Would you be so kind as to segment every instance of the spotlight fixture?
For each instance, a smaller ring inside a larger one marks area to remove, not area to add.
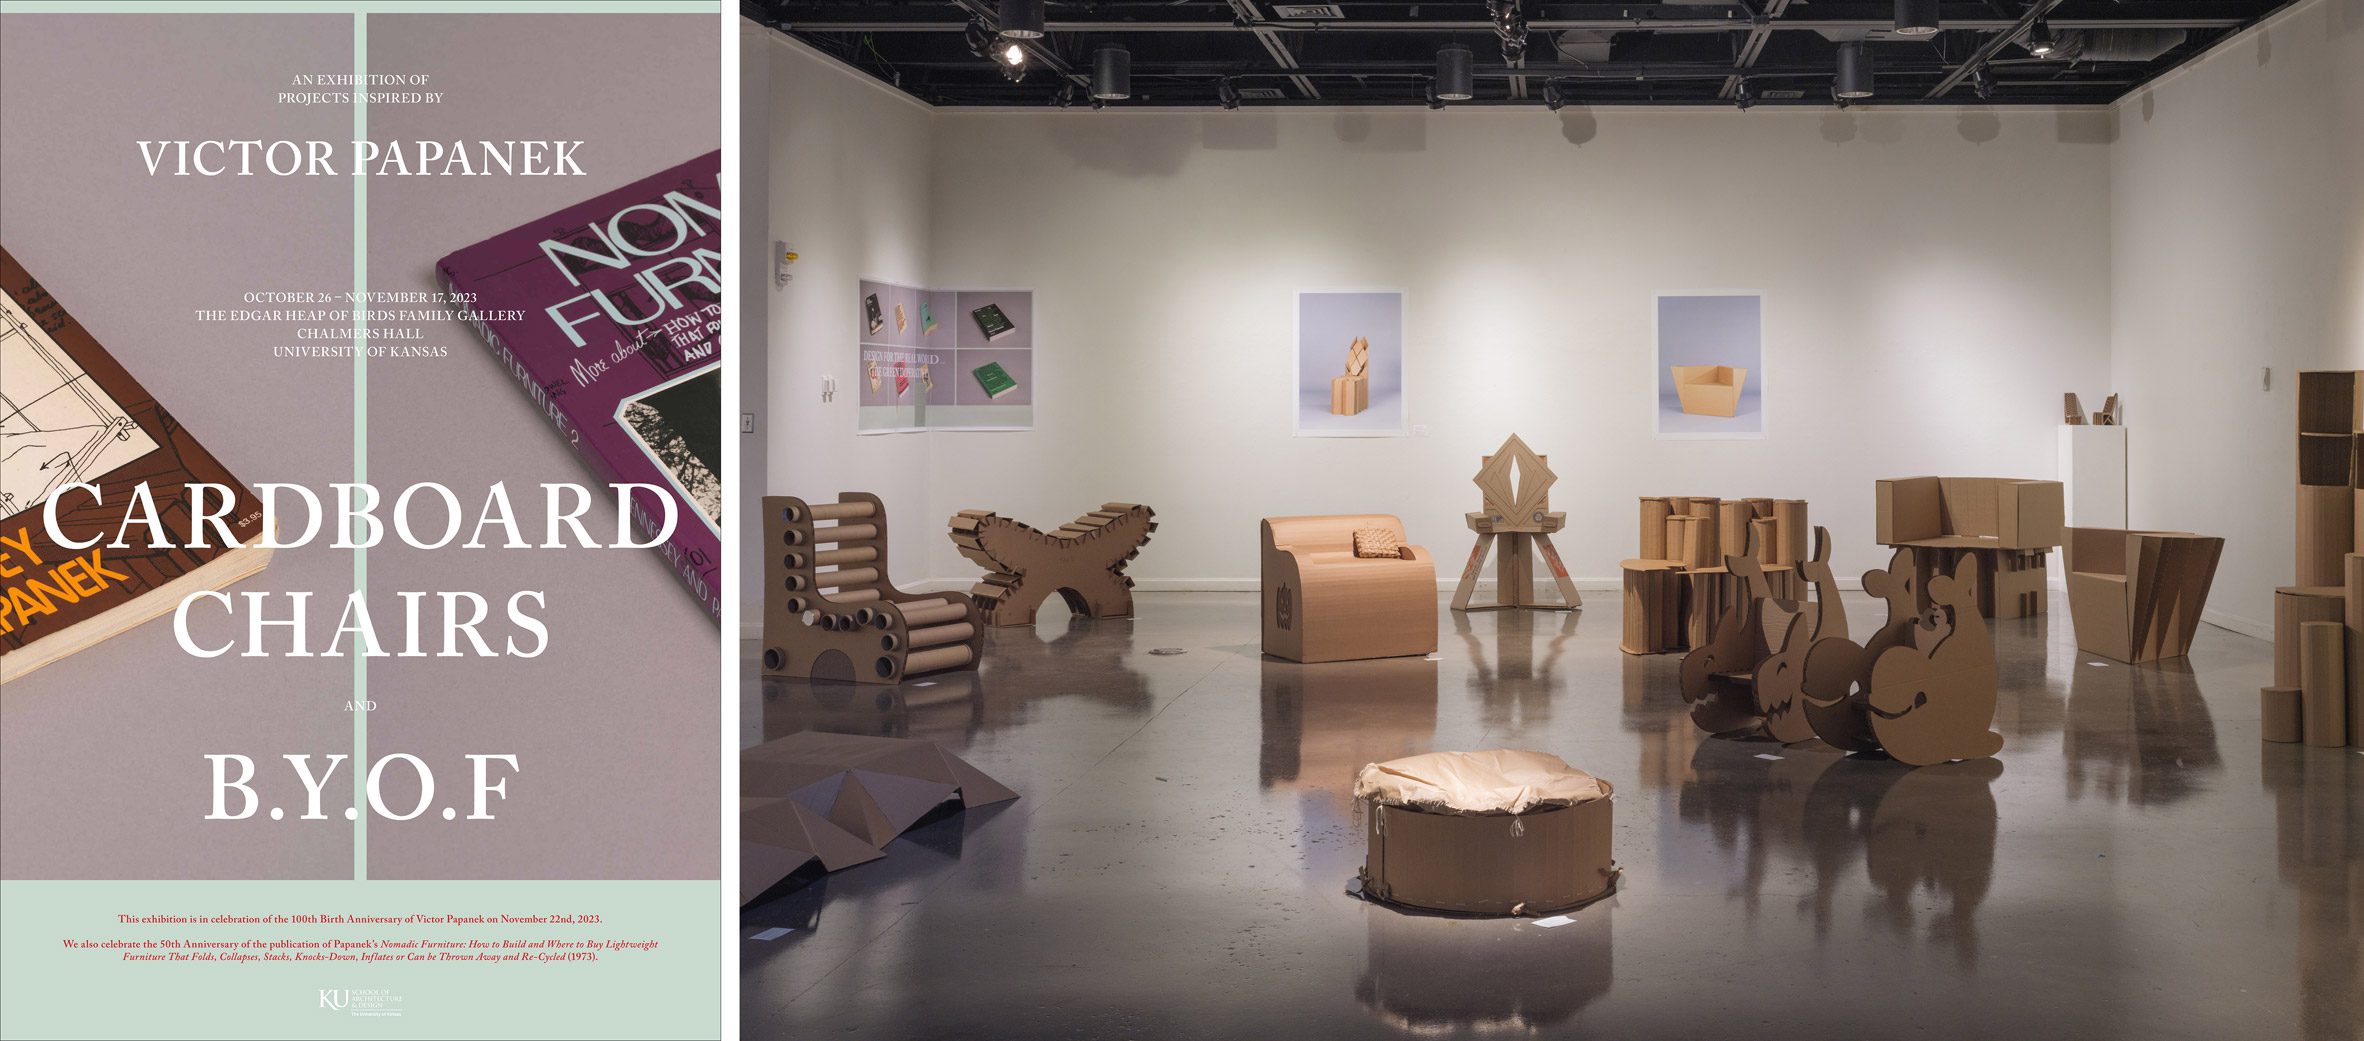
[[[1973,84],[1976,95],[1983,100],[1991,99],[1994,85],[1992,75],[1984,68],[1980,68],[1973,75]]]
[[[1044,12],[1045,7],[1044,0],[999,0],[999,19],[1001,35],[1015,39],[1037,39],[1043,37],[1045,29]]]
[[[1549,110],[1558,111],[1564,107],[1566,100],[1556,81],[1547,80],[1544,85],[1542,91],[1543,100]]]
[[[2047,22],[2039,18],[2030,27],[2024,40],[2025,49],[2034,57],[2050,57],[2055,51],[2055,39]]]
[[[995,37],[991,30],[981,21],[973,19],[968,22],[965,31],[966,43],[972,53],[979,58],[991,58],[994,49]]]
[[[1063,84],[1061,89],[1052,97],[1051,103],[1060,109],[1066,109],[1072,106],[1076,98],[1075,86],[1071,81]]]
[[[1527,45],[1528,25],[1520,6],[1522,0],[1490,0],[1488,5],[1497,34],[1500,38],[1505,63],[1515,65],[1523,60]]]
[[[1435,83],[1435,97],[1440,101],[1465,101],[1473,98],[1473,54],[1469,47],[1453,43],[1439,49],[1436,56]]]
[[[1222,108],[1226,110],[1237,110],[1240,106],[1241,98],[1238,89],[1226,78],[1218,81],[1217,87],[1218,99]]]
[[[1427,107],[1433,110],[1443,110],[1445,106],[1444,102],[1439,96],[1433,84],[1425,89],[1424,96]]]
[[[1871,97],[1874,93],[1874,64],[1872,54],[1862,41],[1847,41],[1838,46],[1836,69],[1833,91],[1835,96],[1842,99],[1858,99]]]
[[[1001,40],[995,46],[994,55],[996,64],[1008,80],[1013,83],[1022,82],[1028,70],[1028,56],[1023,47],[1015,41]]]
[[[1130,95],[1130,55],[1127,49],[1119,45],[1110,44],[1099,47],[1094,53],[1090,97],[1096,101],[1127,99]]]
[[[1748,80],[1743,78],[1738,81],[1734,91],[1734,102],[1737,109],[1743,111],[1750,109],[1756,103],[1756,95]]]
[[[1939,0],[1894,0],[1894,31],[1897,35],[1914,37],[1933,35],[1940,30]]]

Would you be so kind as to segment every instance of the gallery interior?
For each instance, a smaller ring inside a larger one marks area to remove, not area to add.
[[[2364,0],[1752,0],[1616,4],[950,0],[743,5],[742,220],[742,1014],[750,1035],[890,1037],[2355,1037],[2364,997],[2364,280]]]

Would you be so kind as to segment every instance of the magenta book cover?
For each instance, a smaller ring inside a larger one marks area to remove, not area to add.
[[[712,152],[453,253],[438,263],[441,279],[505,368],[515,376],[531,401],[603,480],[669,487],[679,506],[674,531],[661,550],[691,593],[719,618],[719,530],[722,500],[720,348],[722,199],[718,183],[720,152]],[[647,539],[662,519],[637,495],[634,522]]]

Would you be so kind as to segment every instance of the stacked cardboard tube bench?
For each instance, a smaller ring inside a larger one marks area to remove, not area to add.
[[[768,553],[762,664],[764,675],[830,681],[894,683],[922,674],[975,667],[982,651],[982,618],[972,597],[958,592],[920,594],[899,590],[888,579],[885,507],[873,494],[844,492],[836,502],[810,503],[792,496],[767,496],[764,501]]]

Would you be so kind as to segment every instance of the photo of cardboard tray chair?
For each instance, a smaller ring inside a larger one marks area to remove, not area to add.
[[[2079,650],[2122,662],[2141,663],[2184,656],[2197,629],[2224,542],[2222,538],[2175,532],[2155,532],[2097,528],[2068,528],[2063,552],[2072,620]]]
[[[2065,508],[2064,487],[2059,481],[1921,476],[1878,480],[1876,490],[1877,542],[1911,552],[1923,611],[1929,607],[1936,576],[1953,574],[1965,558],[1976,565],[1965,577],[1982,617],[2005,619],[2043,614],[2047,597],[2046,553],[2062,541]]]
[[[1670,366],[1681,410],[1685,414],[1727,417],[1735,416],[1748,373],[1748,368],[1722,365],[1694,365],[1690,366]]]
[[[1438,648],[1438,593],[1433,556],[1421,547],[1408,544],[1401,521],[1393,515],[1270,517],[1261,522],[1262,649],[1266,654],[1307,663],[1430,654]]]

